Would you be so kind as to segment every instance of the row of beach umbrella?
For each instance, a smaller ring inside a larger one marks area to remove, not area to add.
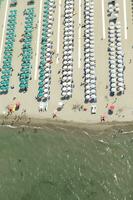
[[[85,15],[84,19],[85,27],[84,39],[85,37],[84,43],[85,41],[84,48],[84,66],[85,90],[85,101],[88,102],[96,102],[97,98],[96,93],[96,78],[95,71],[96,65],[95,58],[94,41],[94,2],[92,1],[86,0],[85,5]]]
[[[40,69],[39,74],[39,79],[38,96],[38,100],[43,100],[48,101],[48,100],[50,97],[50,90],[51,76],[51,72],[52,54],[52,41],[51,41],[53,22],[53,16],[55,1],[53,0],[47,0],[44,4],[43,18],[42,29],[42,36],[41,49],[41,53],[39,69]]]
[[[122,47],[121,36],[121,27],[120,22],[117,22],[116,25],[116,54],[117,64],[116,62],[117,70],[117,91],[122,94],[122,92],[123,94],[125,89],[124,74],[125,67],[124,62],[124,55]]]
[[[109,44],[109,59],[110,77],[109,76],[110,84],[110,94],[111,96],[117,94],[115,93],[119,93],[123,94],[124,92],[125,85],[124,84],[124,68],[125,70],[124,61],[124,55],[122,47],[121,36],[121,27],[120,22],[116,20],[111,20],[109,24],[108,36]]]
[[[19,87],[20,87],[20,91],[27,91],[28,89],[28,83],[30,78],[32,65],[31,66],[32,52],[32,35],[33,29],[34,13],[34,8],[28,8],[25,13],[25,20],[24,41],[22,51],[22,60],[20,76],[19,78],[20,82]]]
[[[73,19],[74,5],[74,0],[65,0],[64,20],[64,36],[63,49],[64,47],[63,58],[62,75],[62,82],[61,95],[63,99],[68,99],[72,97],[73,83],[73,55],[72,57],[73,51],[74,33],[74,23]]]
[[[17,14],[17,10],[10,10],[8,18],[6,34],[5,46],[4,51],[3,64],[2,69],[2,73],[0,85],[0,91],[1,95],[3,93],[7,93],[9,89],[9,83],[12,72],[12,60],[13,48],[15,40],[15,36],[16,24]]]

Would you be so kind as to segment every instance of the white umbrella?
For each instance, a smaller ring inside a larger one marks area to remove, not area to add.
[[[49,84],[47,82],[44,86],[45,88],[49,88]]]
[[[89,73],[88,75],[87,73],[85,76],[86,79],[89,79],[90,77]]]
[[[91,71],[89,69],[85,69],[85,73],[87,74]]]
[[[47,52],[46,55],[48,58],[51,58],[51,53]]]
[[[62,62],[64,63],[62,64],[67,65],[68,62],[66,60]]]
[[[121,37],[117,37],[117,41],[120,42],[121,42]]]
[[[96,83],[95,79],[91,79],[90,82],[92,84],[96,84]]]
[[[63,65],[63,70],[67,70],[68,69],[67,65]]]
[[[66,86],[68,84],[65,82],[61,84],[64,86]]]
[[[124,90],[124,88],[122,87],[118,87],[118,91],[123,92]]]
[[[121,37],[121,33],[117,33],[117,38],[120,38]]]
[[[118,68],[117,71],[121,73],[123,72],[123,69],[122,68]]]
[[[115,65],[113,64],[111,65],[110,66],[111,69],[115,69]]]
[[[51,61],[51,59],[52,58],[48,57],[46,59],[47,62]]]
[[[91,84],[90,87],[91,89],[95,89],[96,88],[96,84]]]
[[[50,68],[46,67],[45,70],[46,72],[50,72]]]
[[[124,87],[124,83],[122,82],[118,82],[118,86],[120,87]]]
[[[90,95],[86,95],[85,98],[87,100],[91,99],[90,98]]]
[[[91,73],[90,77],[91,79],[95,79],[95,75],[92,75]]]
[[[69,91],[73,90],[72,89],[72,87],[68,86],[67,89]]]
[[[123,82],[125,80],[122,78],[118,78],[118,82]]]
[[[111,79],[112,78],[116,78],[116,74],[110,74]]]
[[[48,88],[45,88],[44,91],[44,93],[47,93],[49,91]]]
[[[109,38],[110,43],[111,42],[114,42],[115,40],[115,38]]]
[[[115,36],[114,32],[113,34],[112,32],[110,35],[109,33],[109,38],[114,38]]]
[[[90,90],[86,90],[85,93],[87,95],[91,94],[90,93]]]
[[[72,75],[72,71],[68,71],[67,75],[68,73],[68,75]]]
[[[67,71],[63,71],[62,73],[64,77],[65,76],[67,75]]]
[[[62,92],[62,96],[65,97],[66,96],[66,92]]]
[[[68,66],[68,70],[72,70],[73,67],[70,65]]]
[[[123,73],[118,73],[118,77],[122,78],[123,77]]]
[[[62,91],[66,91],[68,89],[65,87],[66,86],[62,87]]]
[[[70,81],[66,84],[69,86],[73,85],[72,84]]]
[[[45,77],[49,77],[51,75],[48,73],[49,72],[45,73]]]
[[[67,77],[68,80],[72,80],[72,77],[70,76]]]
[[[49,78],[45,78],[44,81],[46,83],[50,82],[49,81]]]
[[[91,80],[87,79],[85,81],[86,84],[90,83],[90,81]]]
[[[116,78],[111,78],[111,83],[116,83]]]
[[[109,60],[110,64],[113,65],[115,64],[115,60]]]
[[[48,94],[46,92],[44,95],[44,98],[48,98]]]
[[[73,94],[69,91],[68,93],[67,91],[67,95],[70,96]]]
[[[116,70],[114,69],[110,69],[110,73],[112,74],[116,74]]]
[[[90,74],[93,75],[95,75],[95,71],[94,70],[90,70]]]
[[[91,94],[96,94],[96,90],[94,89],[92,89],[91,92]]]
[[[112,89],[111,87],[111,92],[115,93],[116,92],[116,88],[114,86]]]
[[[114,83],[112,83],[111,86],[111,88],[116,88],[116,84]]]
[[[88,89],[90,89],[90,85],[86,85],[85,87],[86,91]]]
[[[116,61],[120,64],[124,63],[123,62],[123,60],[119,59]]]
[[[94,94],[93,94],[90,96],[92,97],[90,98],[95,100],[96,99],[96,95]]]
[[[121,42],[117,42],[116,44],[119,48],[120,46],[121,48],[122,44]]]
[[[85,64],[90,64],[90,59],[89,58],[85,58]]]
[[[63,76],[62,81],[63,79],[64,84],[67,79],[67,76]]]

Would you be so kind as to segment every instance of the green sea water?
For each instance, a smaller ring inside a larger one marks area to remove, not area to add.
[[[0,130],[0,199],[3,200],[128,200],[133,199],[133,134],[123,134],[111,132],[110,133],[104,132],[82,132],[75,129],[70,131],[70,129],[50,129],[48,128],[44,130],[30,129],[14,129],[1,127]]]

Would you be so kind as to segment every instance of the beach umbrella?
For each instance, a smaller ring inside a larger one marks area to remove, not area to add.
[[[116,70],[114,69],[110,69],[110,73],[112,74],[116,74]]]
[[[111,78],[111,83],[116,83],[116,78],[114,77],[115,78]]]
[[[72,75],[72,72],[70,71],[69,70],[67,74],[69,75]]]
[[[110,76],[112,78],[116,78],[116,74],[111,73]]]
[[[113,64],[111,64],[110,67],[110,69],[115,69],[115,65]]]
[[[49,84],[47,82],[44,86],[45,88],[49,88]]]
[[[49,78],[44,78],[44,83],[48,83],[49,82]]]
[[[122,87],[118,87],[118,91],[123,92],[124,90],[124,88]]]
[[[123,71],[123,68],[119,68],[116,70],[120,73],[124,72]]]
[[[48,98],[48,94],[46,92],[44,95],[44,98]]]
[[[90,85],[86,84],[85,87],[86,91],[88,89],[90,89]]]
[[[122,78],[123,77],[123,73],[118,73],[118,77]]]
[[[71,96],[72,94],[71,90],[70,92],[69,90],[67,93],[68,96]]]
[[[124,80],[124,79],[120,77],[119,79],[118,77],[118,82],[123,82]]]
[[[90,98],[94,100],[96,100],[96,95],[95,94],[91,94]]]
[[[65,76],[67,75],[67,71],[63,71],[62,73],[64,77]]]
[[[96,80],[95,79],[91,79],[90,82],[90,84],[95,84],[96,86]]]
[[[66,87],[62,87],[62,91],[66,91],[68,89]]]
[[[62,96],[65,97],[67,93],[66,92],[62,92]]]
[[[90,93],[91,93],[89,89],[88,88],[85,92],[85,95],[90,95]]]
[[[85,98],[87,100],[91,99],[90,98],[90,95],[86,95]]]
[[[124,83],[122,82],[118,82],[118,86],[120,87],[124,87]]]
[[[71,85],[70,87],[69,85],[67,88],[67,91],[71,91],[72,89]]]
[[[62,85],[65,86],[68,84],[65,82],[64,81]],[[64,78],[66,78],[65,76]]]
[[[67,77],[68,81],[72,80],[72,76],[69,76]]]
[[[115,88],[116,87],[116,83],[111,83],[111,88]]]
[[[91,84],[90,87],[91,89],[95,89],[96,88],[96,84]]]

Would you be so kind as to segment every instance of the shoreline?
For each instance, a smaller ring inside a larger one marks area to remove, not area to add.
[[[47,129],[55,129],[61,130],[65,129],[68,131],[73,129],[77,129],[77,131],[82,131],[80,132],[89,131],[93,131],[94,135],[99,129],[99,131],[112,130],[118,129],[120,133],[124,131],[122,130],[132,130],[133,128],[133,121],[116,121],[100,123],[84,123],[72,121],[58,120],[57,118],[56,120],[45,118],[44,119],[40,118],[33,118],[35,117],[30,118],[27,116],[22,116],[20,120],[19,118],[21,117],[19,115],[12,116],[8,116],[6,119],[6,116],[0,115],[0,126],[2,127],[17,128],[21,128],[40,129],[40,130]],[[122,131],[120,131],[121,129]]]

